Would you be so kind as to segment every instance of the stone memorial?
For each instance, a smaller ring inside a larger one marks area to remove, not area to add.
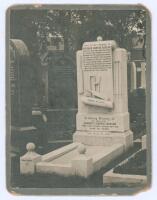
[[[130,65],[130,92],[132,92],[137,89],[139,88],[144,89],[146,89],[146,62],[142,62],[134,63],[136,62],[131,62]]]
[[[142,33],[138,33],[140,34],[135,34],[135,35],[132,39],[131,55],[130,70],[130,92],[131,92],[139,88],[147,89],[146,88],[146,57],[145,53],[146,49],[145,40],[145,35]]]
[[[66,50],[64,46],[64,39],[62,35],[56,35],[48,34],[47,39],[48,46],[46,51],[40,55],[41,65],[41,78],[38,80],[41,80],[41,88],[39,85],[41,96],[41,103],[37,109],[42,109],[45,114],[47,118],[47,133],[48,139],[49,144],[55,140],[70,140],[72,134],[75,130],[75,118],[77,110],[77,97],[76,74],[76,64],[75,60]]]
[[[24,42],[21,40],[15,39],[11,39],[10,42],[10,84],[11,112],[11,141],[13,149],[13,152],[18,152],[22,150],[24,146],[27,142],[32,141],[36,142],[36,138],[37,130],[32,124],[32,103],[33,99],[32,86],[32,76],[31,78],[32,73],[30,63],[30,58],[28,49]]]
[[[90,42],[84,43],[82,51],[78,51],[77,55],[78,59],[77,67],[78,71],[78,102],[77,125],[77,130],[74,136],[74,141],[81,142],[85,144],[92,145],[110,145],[116,143],[119,141],[125,144],[126,149],[132,144],[132,134],[129,128],[129,119],[128,106],[127,97],[128,99],[127,90],[127,53],[125,49],[117,48],[115,41],[98,41],[96,42]]]
[[[100,36],[97,41],[84,43],[82,50],[77,52],[77,76],[78,98],[78,112],[76,118],[76,130],[73,136],[73,143],[41,156],[40,161],[36,163],[36,159],[30,161],[35,165],[36,172],[41,173],[55,173],[67,176],[76,175],[87,177],[96,171],[97,171],[126,151],[133,143],[133,134],[130,129],[129,122],[128,104],[127,83],[127,51],[118,47],[115,41],[103,41]],[[21,173],[29,171],[26,165],[23,165],[23,162],[26,162],[26,155],[20,158],[21,166]]]
[[[137,77],[136,66],[135,62],[131,62],[130,65],[130,92],[131,92],[137,89]]]

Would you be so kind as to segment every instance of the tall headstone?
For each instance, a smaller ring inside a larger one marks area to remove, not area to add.
[[[126,148],[132,145],[133,139],[133,135],[130,130],[129,121],[128,105],[127,82],[127,51],[124,49],[118,48],[115,41],[98,41],[94,42],[84,42],[82,50],[77,52],[77,73],[78,95],[78,111],[76,119],[76,131],[72,139],[76,142],[80,142],[89,145],[110,145],[119,142],[124,144]]]
[[[48,67],[48,98],[49,106],[48,104],[47,114],[50,132],[49,133],[49,141],[61,139],[71,139],[71,134],[74,132],[76,123],[75,122],[75,118],[77,110],[77,102],[76,81],[76,65],[72,58],[69,56],[62,53],[57,53],[59,54],[52,54],[50,58],[51,58],[51,61]]]
[[[13,146],[16,147],[23,148],[24,144],[31,140],[35,142],[35,139],[33,140],[33,136],[36,132],[36,128],[32,125],[32,105],[33,101],[32,84],[32,72],[31,70],[29,52],[26,45],[25,44],[22,40],[12,39],[10,41],[10,91],[11,97],[10,95],[11,101],[11,141]]]

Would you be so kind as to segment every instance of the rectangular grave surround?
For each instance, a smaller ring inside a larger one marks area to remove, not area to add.
[[[57,173],[65,176],[76,175],[82,176],[86,178],[96,171],[102,168],[132,146],[133,142],[133,133],[130,131],[129,122],[127,87],[127,53],[125,49],[118,48],[115,41],[97,41],[95,42],[85,42],[83,45],[82,50],[77,52],[77,76],[78,98],[78,112],[76,116],[76,130],[73,136],[73,143],[45,155],[41,156],[41,161],[35,164],[35,170],[39,173]],[[81,144],[83,149],[80,151]]]
[[[89,175],[95,171],[99,170],[102,166],[107,164],[113,160],[114,158],[118,156],[124,152],[124,145],[120,144],[113,145],[109,147],[101,146],[93,146],[85,145],[86,151],[84,155],[80,155],[77,148],[79,144],[80,143],[73,143],[71,144],[61,148],[60,151],[56,150],[47,154],[43,156],[42,155],[41,162],[36,163],[36,172],[41,173],[55,173],[66,176],[76,175],[80,175],[80,172],[76,170],[76,169],[73,165],[73,160],[75,163],[75,159],[78,163],[80,162],[85,159],[91,158],[91,162],[90,167],[87,167],[87,174]],[[90,174],[88,174],[88,168],[91,168],[92,166],[92,170]],[[86,177],[86,174],[82,175],[82,176]]]

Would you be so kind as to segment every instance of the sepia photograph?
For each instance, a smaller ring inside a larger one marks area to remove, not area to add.
[[[6,14],[6,28],[7,32],[6,39],[6,102],[7,108],[6,123],[6,177],[8,190],[17,194],[36,194],[79,195],[84,194],[91,195],[102,194],[106,195],[119,194],[131,195],[149,188],[151,184],[151,95],[151,22],[149,12],[144,6],[138,5],[18,5],[9,7]]]

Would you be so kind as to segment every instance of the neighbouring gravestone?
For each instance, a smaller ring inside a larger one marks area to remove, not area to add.
[[[131,55],[131,60],[136,61],[144,61],[145,59],[145,35],[141,33],[142,34],[134,34],[136,35],[132,38],[132,42]]]
[[[92,42],[84,42],[82,50],[77,52],[77,76],[78,98],[78,112],[76,118],[76,131],[73,136],[73,143],[58,149],[42,156],[39,162],[32,161],[36,167],[34,172],[43,173],[55,173],[66,176],[75,175],[82,176],[86,178],[103,167],[123,153],[130,147],[133,145],[133,134],[130,130],[129,121],[127,88],[127,53],[125,49],[118,48],[115,41],[102,41],[100,37],[99,37],[98,41]],[[30,171],[29,167],[23,165],[23,161],[29,160],[29,157],[22,156],[20,160],[21,164],[24,168],[23,171],[21,167],[21,173]]]
[[[130,70],[130,77],[131,75],[130,82],[130,92],[138,88],[142,88],[145,89],[146,87],[146,65],[145,48],[145,36],[142,34],[136,34],[132,39],[131,57]]]
[[[83,50],[77,52],[78,95],[78,102],[77,125],[76,132],[73,137],[75,142],[81,142],[85,144],[92,145],[110,145],[119,142],[123,143],[125,146],[127,148],[132,145],[133,139],[133,135],[130,130],[129,123],[128,102],[127,87],[127,53],[125,49],[117,48],[115,41],[98,41],[94,42],[86,42],[83,46]]]
[[[29,140],[35,141],[36,128],[32,125],[32,105],[33,101],[32,80],[32,71],[30,63],[30,59],[29,52],[26,45],[25,44],[22,40],[15,39],[11,39],[10,42],[10,88],[11,110],[11,140],[13,147],[20,148],[18,149],[23,149],[23,147]],[[33,138],[34,135],[34,140]]]
[[[137,89],[137,77],[136,66],[135,62],[131,62],[130,65],[130,92],[135,91],[133,90]]]
[[[72,58],[71,58],[64,53],[58,52],[60,53],[56,53],[50,54],[50,62],[48,68],[48,107],[46,111],[46,114],[48,118],[48,124],[49,128],[47,129],[51,130],[48,135],[49,135],[49,141],[56,139],[56,140],[61,139],[70,139],[72,138],[72,134],[70,133],[74,132],[75,128],[75,117],[77,110],[77,100],[76,77],[76,65]]]
[[[40,107],[43,111],[47,117],[47,134],[49,142],[56,140],[66,140],[72,139],[72,132],[74,132],[76,123],[75,121],[75,117],[77,110],[77,105],[76,72],[76,64],[75,59],[64,50],[64,39],[62,35],[56,35],[48,34],[47,39],[48,44],[47,51],[40,55],[41,63],[41,76],[40,80],[41,84],[40,90],[41,96],[41,100]]]

